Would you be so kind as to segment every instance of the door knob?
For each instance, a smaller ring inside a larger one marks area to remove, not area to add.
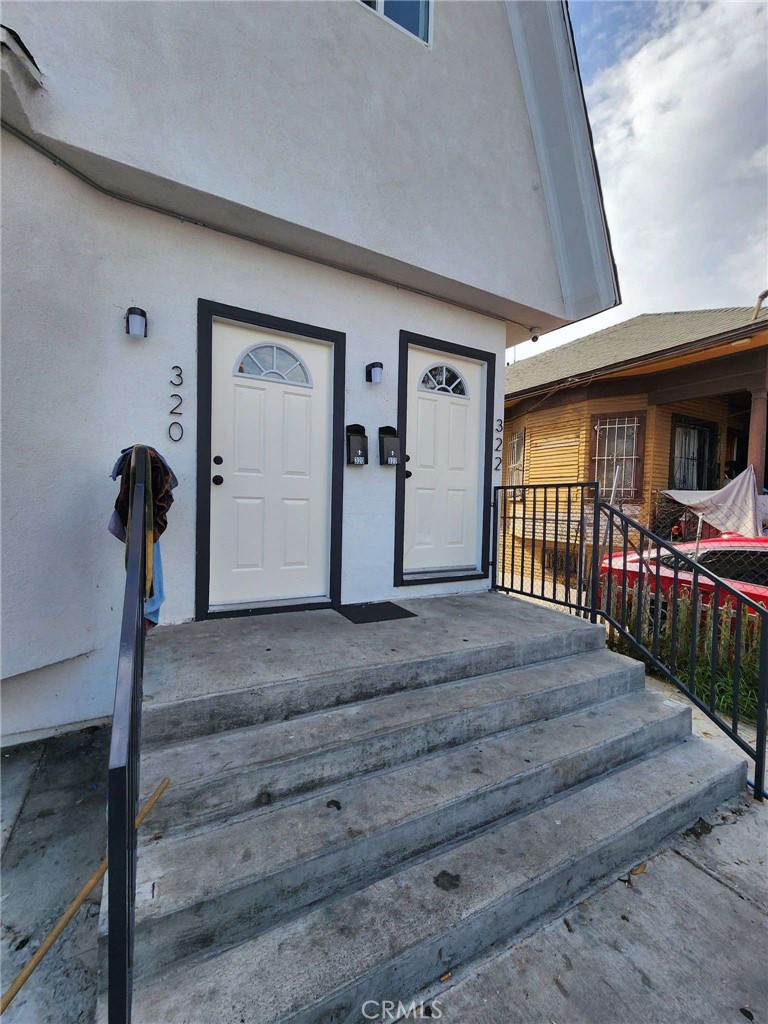
[[[218,475],[214,475],[212,479],[212,483],[217,486],[222,484],[223,482],[223,478],[222,476],[217,474]]]
[[[408,479],[412,477],[412,472],[408,470],[406,470],[405,473],[405,478]]]
[[[212,458],[215,465],[222,465],[224,460],[223,459],[220,455],[217,455]]]

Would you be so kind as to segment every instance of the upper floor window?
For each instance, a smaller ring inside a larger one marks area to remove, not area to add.
[[[364,4],[424,42],[429,42],[431,12],[431,0],[361,0]]]
[[[607,501],[613,499],[638,500],[642,495],[645,414],[637,414],[595,416],[592,420],[592,463],[594,470],[594,478],[600,483],[603,496]]]

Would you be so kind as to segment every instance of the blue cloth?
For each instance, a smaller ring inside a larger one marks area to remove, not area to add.
[[[153,593],[151,597],[144,602],[144,616],[156,625],[159,620],[159,610],[165,598],[163,580],[163,572],[160,546],[160,542],[155,542],[153,548]]]
[[[126,530],[122,523],[119,515],[116,510],[113,510],[108,523],[108,532],[125,544],[126,539]]]

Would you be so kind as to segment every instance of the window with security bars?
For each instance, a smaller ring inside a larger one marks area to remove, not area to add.
[[[604,500],[616,499],[635,500],[642,496],[645,417],[642,413],[619,414],[592,417],[592,462],[594,477],[600,484]]]
[[[508,436],[506,463],[504,467],[503,484],[507,486],[523,485],[525,431],[517,431]]]

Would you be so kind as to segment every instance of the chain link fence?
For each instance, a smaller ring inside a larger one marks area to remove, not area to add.
[[[748,596],[762,603],[768,603],[768,537],[756,538],[745,538],[723,533],[700,518],[695,512],[664,494],[659,494],[651,514],[650,530],[658,536],[676,545],[689,557],[722,579],[729,581]]]

